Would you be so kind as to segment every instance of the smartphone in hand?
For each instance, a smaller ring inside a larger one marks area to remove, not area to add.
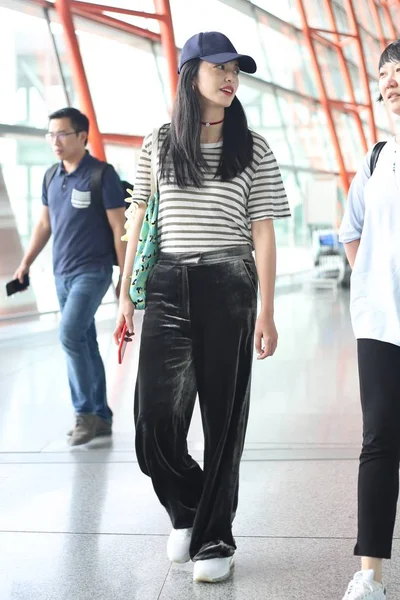
[[[10,296],[16,293],[26,290],[29,286],[30,282],[28,273],[24,276],[23,283],[21,283],[19,279],[15,279],[11,281],[6,284],[6,288],[7,296]]]
[[[128,343],[132,341],[131,337],[135,334],[133,332],[132,334],[127,331],[127,325],[125,321],[121,334],[121,337],[118,349],[118,364],[122,364],[123,359],[127,345]]]

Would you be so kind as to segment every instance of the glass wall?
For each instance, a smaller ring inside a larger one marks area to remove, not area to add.
[[[57,64],[47,23],[45,19],[0,7],[0,69],[2,80],[0,99],[0,123],[19,125],[27,125],[40,128],[46,127],[48,112],[65,105],[67,101]]]
[[[245,107],[251,127],[266,137],[280,164],[294,218],[276,222],[277,239],[283,253],[292,258],[286,264],[298,264],[299,248],[307,248],[310,240],[303,209],[308,187],[315,177],[328,176],[338,178],[338,165],[319,91],[296,2],[289,0],[204,0],[198,1],[170,0],[177,46],[181,47],[187,38],[201,30],[221,30],[229,36],[239,51],[253,55],[258,62],[258,72],[253,76],[242,74],[239,96]],[[78,106],[66,53],[62,29],[53,10],[49,22],[39,2],[24,0],[0,0],[0,68],[2,75],[2,92],[0,96],[0,162],[15,223],[22,246],[26,246],[41,207],[41,187],[44,171],[55,159],[43,139],[49,113],[68,104]],[[144,136],[156,125],[168,121],[170,106],[167,65],[159,44],[80,18],[76,21],[80,47],[101,132]],[[357,15],[373,100],[377,97],[376,71],[381,49],[372,12],[361,2]],[[354,114],[333,110],[333,118],[348,172],[356,172],[363,153]],[[315,42],[327,92],[332,100],[350,102],[351,94],[345,83],[337,52],[327,44]],[[139,149],[125,146],[106,145],[107,158],[125,180],[134,181]],[[357,103],[366,103],[358,56],[354,41],[343,46]],[[330,29],[331,25],[323,3],[318,0],[306,0],[307,16],[311,27]],[[383,106],[374,103],[374,113],[380,139],[387,137],[393,129],[392,119]],[[51,246],[37,260],[33,273],[51,286]],[[337,24],[342,32],[352,32],[344,0],[336,0],[331,3]],[[114,0],[116,5],[142,10],[152,10],[152,0]],[[126,21],[157,31],[157,23],[126,16]],[[38,301],[39,311],[56,309],[55,299],[50,293],[46,301]],[[372,143],[366,112],[360,112],[369,145]],[[390,37],[390,30],[383,9],[379,8],[385,35]],[[10,265],[9,276],[17,265]]]

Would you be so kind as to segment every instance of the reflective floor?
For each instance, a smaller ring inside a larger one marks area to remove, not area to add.
[[[188,600],[195,598],[239,600],[341,600],[349,579],[359,564],[352,556],[356,526],[356,475],[361,432],[354,342],[349,322],[347,293],[341,293],[335,298],[330,291],[299,291],[277,297],[276,320],[280,336],[279,348],[274,358],[254,365],[251,414],[241,474],[241,499],[234,529],[238,550],[232,579],[220,585],[192,584],[192,565],[170,565],[164,553],[170,524],[153,493],[150,481],[139,472],[134,453],[132,406],[138,347],[129,347],[122,367],[116,364],[116,350],[110,338],[114,319],[101,320],[98,327],[101,349],[107,368],[110,403],[115,413],[114,439],[96,440],[84,447],[69,449],[65,434],[73,420],[63,357],[53,323],[14,326],[0,329],[0,600]],[[393,561],[386,566],[389,600],[400,598],[400,553],[397,528]],[[193,456],[201,460],[202,438],[199,416],[196,410],[189,438]]]

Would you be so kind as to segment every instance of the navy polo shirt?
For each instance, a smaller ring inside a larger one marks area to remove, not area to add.
[[[42,203],[48,207],[53,238],[53,269],[55,275],[67,275],[76,274],[99,268],[111,268],[114,260],[114,245],[113,234],[108,222],[105,210],[124,207],[124,191],[120,180],[113,167],[109,165],[103,172],[102,187],[102,199],[104,208],[95,205],[96,200],[91,198],[90,184],[93,167],[100,162],[87,152],[75,170],[68,174],[65,170],[61,161],[47,191],[43,180]]]

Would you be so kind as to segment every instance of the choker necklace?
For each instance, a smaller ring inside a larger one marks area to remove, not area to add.
[[[201,121],[201,124],[207,127],[214,126],[212,125],[217,125],[223,123],[224,119],[221,120],[216,122],[205,122]]]

